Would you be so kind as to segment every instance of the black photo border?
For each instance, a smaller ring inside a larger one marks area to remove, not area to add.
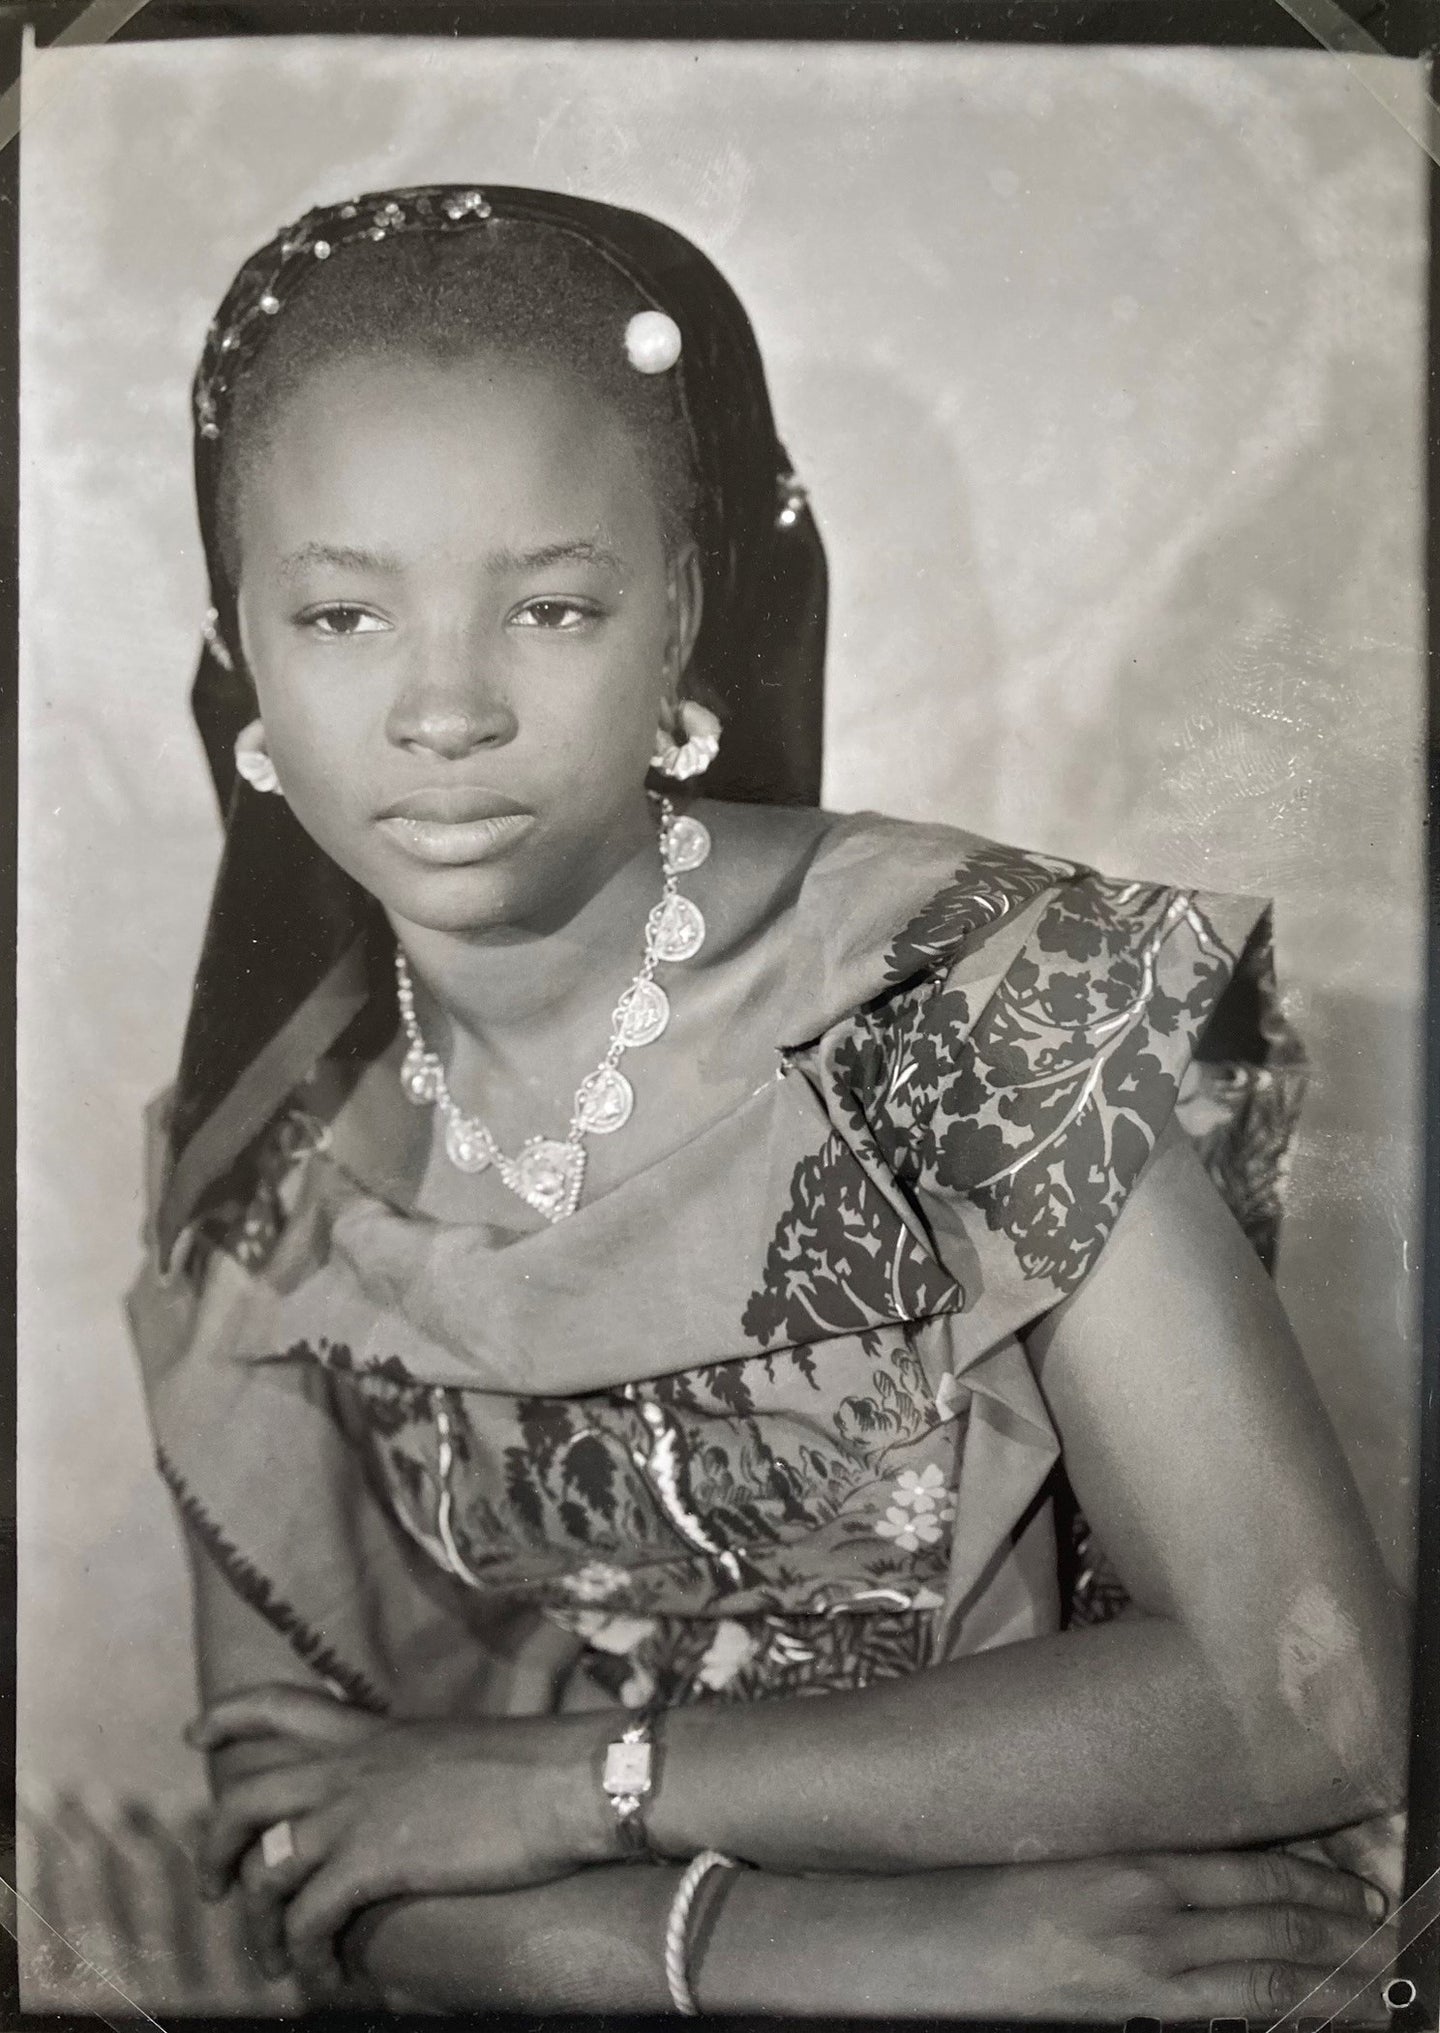
[[[126,18],[126,0],[0,0],[0,196],[0,599],[7,616],[0,640],[0,1025],[14,1036],[17,848],[19,152],[24,136],[4,114],[18,96],[22,41],[142,41],[233,36],[354,35],[884,43],[1016,43],[1365,50],[1430,60],[1433,97],[1440,40],[1440,0],[1344,0],[1216,0],[682,0],[148,0]],[[1418,1994],[1393,2014],[1394,2033],[1440,2033],[1440,1161],[1440,861],[1435,822],[1440,810],[1440,385],[1440,113],[1430,128],[1426,519],[1427,681],[1427,893],[1422,1312],[1407,1892],[1437,1916],[1417,1932],[1398,1967]],[[0,2027],[43,2029],[156,2023],[144,2016],[22,2013],[15,1937],[16,1277],[15,1075],[13,1057],[0,1072],[0,1134],[7,1191],[0,1195],[0,1313],[6,1337],[0,1364],[0,1591]],[[674,2022],[607,2015],[566,2018],[476,2014],[495,2033],[538,2026],[587,2033],[622,2026],[661,2028]],[[435,2020],[370,2013],[315,2014],[304,2023],[376,2033],[423,2033]],[[870,2026],[967,2025],[982,2033],[1019,2033],[1041,2021],[843,2021],[848,2033]],[[168,2017],[165,2025],[230,2033],[279,2023],[275,2019]],[[714,2018],[710,2023],[742,2033],[818,2027],[818,2020]],[[1130,2019],[1128,2029],[1159,2029],[1154,2019]],[[1242,2033],[1244,2020],[1209,2022]]]

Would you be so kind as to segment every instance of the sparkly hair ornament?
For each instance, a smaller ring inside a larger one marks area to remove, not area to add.
[[[358,241],[382,242],[396,233],[445,233],[485,226],[493,216],[493,206],[480,190],[433,186],[360,198],[335,206],[314,209],[279,236],[242,268],[209,330],[192,394],[196,426],[201,439],[219,439],[229,398],[242,373],[268,337],[268,327],[316,266],[329,260],[340,248]]]
[[[745,311],[724,277],[692,242],[654,218],[603,203],[524,187],[428,186],[376,193],[313,209],[277,234],[241,266],[208,330],[193,389],[195,482],[213,605],[191,699],[225,820],[225,845],[197,974],[168,1125],[169,1165],[155,1232],[166,1262],[183,1228],[224,1192],[255,1133],[323,1054],[333,1049],[360,1061],[388,1045],[394,1022],[393,937],[377,903],[303,831],[283,795],[257,796],[238,778],[236,740],[256,719],[255,691],[238,655],[234,588],[220,539],[220,484],[233,391],[284,318],[286,304],[325,275],[341,249],[404,235],[487,235],[512,222],[564,234],[626,279],[642,307],[613,341],[639,374],[675,374],[675,395],[692,437],[697,489],[692,525],[705,592],[701,629],[684,677],[693,716],[699,697],[712,697],[726,717],[725,751],[715,758],[709,721],[680,726],[663,746],[712,764],[706,781],[715,797],[796,805],[819,800],[827,594],[824,549],[807,501],[775,430],[761,358]]]

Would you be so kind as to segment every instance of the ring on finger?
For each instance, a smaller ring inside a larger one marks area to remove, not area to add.
[[[262,1860],[268,1870],[277,1870],[294,1861],[297,1853],[292,1822],[287,1818],[274,1823],[263,1831],[260,1844]]]

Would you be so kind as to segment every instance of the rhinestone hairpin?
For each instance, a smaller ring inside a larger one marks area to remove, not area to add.
[[[246,272],[247,289],[238,292],[227,324],[212,323],[194,394],[194,411],[201,437],[219,438],[222,406],[245,361],[252,335],[264,331],[309,271],[311,262],[326,262],[343,246],[361,240],[381,241],[397,232],[469,229],[493,218],[493,207],[478,187],[457,191],[441,186],[424,186],[369,204],[362,199],[313,210],[288,230]]]
[[[778,475],[777,490],[779,501],[777,524],[782,528],[793,527],[808,504],[808,492],[793,472],[788,470]]]

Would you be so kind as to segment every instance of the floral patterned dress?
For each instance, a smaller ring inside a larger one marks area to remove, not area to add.
[[[1127,881],[955,832],[857,815],[825,825],[787,927],[794,975],[772,1080],[688,1144],[550,1229],[509,1239],[404,1213],[346,1170],[326,1121],[303,1092],[269,1125],[245,1193],[210,1213],[166,1272],[152,1258],[130,1300],[163,1472],[194,1532],[252,1606],[338,1691],[380,1709],[416,1713],[731,1699],[852,1687],[1056,1627],[1061,1612],[1049,1491],[1060,1446],[1025,1350],[1025,1332],[1091,1271],[1139,1174],[1178,1112],[1263,1252],[1274,1229],[1276,1172],[1300,1089],[1297,1053],[1274,1008],[1264,906]]]

